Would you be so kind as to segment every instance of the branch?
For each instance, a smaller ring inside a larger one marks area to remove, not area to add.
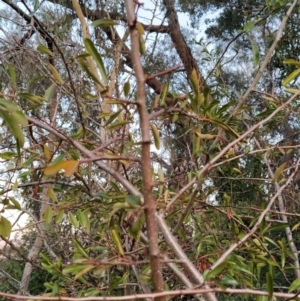
[[[90,297],[78,298],[61,296],[57,297],[41,296],[35,296],[30,299],[39,300],[66,301],[103,301],[132,300],[137,299],[156,298],[170,296],[190,295],[210,293],[220,293],[232,295],[233,294],[252,295],[263,296],[267,296],[270,294],[266,291],[257,290],[251,289],[244,289],[246,288],[239,289],[235,289],[229,288],[225,289],[217,288],[212,288],[208,289],[190,289],[184,290],[166,291],[159,293],[140,294],[136,294],[125,296],[113,296],[95,297],[97,296]],[[23,300],[27,300],[29,296],[23,296],[12,294],[4,293],[0,292],[0,296],[2,296],[10,299]],[[295,298],[295,294],[278,292],[273,292],[273,296],[276,297],[286,299],[291,298]]]
[[[283,185],[278,189],[276,193],[271,199],[268,204],[268,205],[265,210],[261,213],[257,221],[250,232],[249,232],[241,239],[236,243],[232,244],[219,258],[210,268],[209,270],[213,270],[218,266],[225,261],[228,256],[237,248],[239,247],[251,237],[258,229],[261,223],[268,212],[269,212],[275,201],[282,193],[285,188],[292,182],[294,176],[298,170],[298,169],[300,162],[300,158],[299,158],[296,164],[294,172],[292,173],[284,185]]]
[[[150,130],[150,121],[146,103],[145,78],[140,57],[139,43],[140,35],[136,26],[137,21],[134,8],[134,4],[132,0],[126,0],[125,2],[127,14],[127,20],[130,31],[131,49],[131,55],[133,63],[133,70],[134,70],[137,82],[137,97],[138,111],[139,115],[142,140],[142,153],[141,158],[142,162],[141,167],[143,182],[144,209],[146,221],[150,261],[152,279],[154,286],[156,292],[164,292],[164,283],[160,259],[160,251],[158,243],[158,230],[155,217],[156,213],[156,202],[153,196],[153,187],[151,167],[151,162],[150,147],[151,143]],[[165,301],[166,297],[161,297],[156,299],[160,301]]]

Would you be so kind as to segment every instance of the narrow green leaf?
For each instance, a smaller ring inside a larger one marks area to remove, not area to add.
[[[99,80],[97,74],[92,73],[87,63],[84,59],[85,58],[77,57],[77,59],[80,64],[82,68],[92,80],[101,86],[103,86],[103,85]]]
[[[5,216],[0,215],[0,235],[5,236],[3,237],[8,237],[10,235],[12,227],[10,221],[4,217]]]
[[[37,48],[37,49],[40,53],[45,54],[52,56],[53,54],[51,50],[45,46],[41,44],[40,43],[38,47]]]
[[[107,86],[107,81],[108,83],[106,72],[102,59],[100,55],[96,49],[93,43],[90,39],[84,39],[84,44],[87,51],[94,59],[95,60],[102,77],[102,79],[104,82],[104,86]]]
[[[53,65],[49,64],[48,65],[51,70],[51,72],[53,76],[59,84],[63,84],[64,82],[61,77],[57,70]]]
[[[77,211],[77,216],[80,224],[84,227],[86,227],[87,221],[87,219],[84,213],[79,209]]]
[[[53,216],[53,211],[51,207],[52,206],[48,206],[43,214],[43,218],[46,224],[50,224],[52,220]]]
[[[273,182],[277,182],[278,177],[280,176],[284,169],[287,163],[286,161],[285,163],[284,163],[277,168],[275,172],[272,180]]]
[[[11,101],[7,100],[4,98],[0,98],[0,109],[2,109],[8,111],[10,113],[12,113],[19,110],[18,106],[16,105]]]
[[[58,200],[56,194],[51,186],[47,191],[47,196],[51,198],[50,199],[54,201],[54,202],[58,202]]]
[[[12,118],[19,124],[23,126],[27,126],[28,125],[28,121],[25,115],[26,114],[22,114],[24,113],[20,111],[16,111],[11,113]]]
[[[124,253],[122,242],[119,235],[118,230],[114,228],[112,228],[111,231],[112,237],[115,243],[120,254],[121,255],[122,255],[123,257]]]
[[[35,104],[40,104],[45,101],[45,99],[39,96],[28,93],[18,93],[18,96],[26,99],[30,101]]]
[[[111,124],[111,125],[106,128],[109,130],[110,130],[123,126],[127,124],[128,124],[132,123],[129,121],[118,121]]]
[[[225,262],[224,262],[219,265],[214,269],[213,270],[208,272],[206,275],[205,279],[207,280],[213,278],[218,275],[223,271],[227,264],[226,260]]]
[[[12,81],[12,84],[14,88],[15,90],[17,86],[16,80],[16,76],[15,67],[11,64],[7,64],[9,71],[10,77]]]
[[[169,82],[166,82],[163,86],[160,99],[160,106],[164,106],[162,107],[166,106],[165,99],[167,95],[167,93],[169,89]]]
[[[123,90],[125,97],[128,97],[130,90],[130,82],[128,81],[126,81],[123,87]]]
[[[23,147],[25,140],[23,133],[21,128],[14,118],[8,112],[1,110],[0,109],[0,113],[8,126],[12,132],[12,133],[20,147]]]
[[[111,19],[98,19],[100,20],[96,20],[91,23],[92,26],[95,27],[99,26],[102,27],[108,27],[116,25],[117,25],[119,24],[115,21]]]
[[[72,238],[72,240],[74,244],[75,245],[77,250],[86,258],[89,258],[89,256],[78,240],[76,238]]]
[[[74,228],[77,228],[78,226],[78,222],[75,216],[70,212],[68,212],[68,214],[70,221]]]
[[[266,275],[266,286],[268,294],[269,300],[271,300],[273,296],[273,278],[270,272],[269,271]]]
[[[53,83],[45,92],[45,93],[43,98],[47,101],[49,102],[51,100],[56,87],[55,83],[54,85]]]
[[[285,86],[287,85],[295,78],[300,74],[300,68],[298,68],[295,70],[290,74],[282,81],[282,85]]]
[[[22,209],[20,203],[14,198],[13,197],[9,197],[9,200],[13,203],[16,208],[16,209],[21,210]]]
[[[60,224],[64,216],[64,210],[59,210],[59,211],[56,216],[55,222],[58,224],[59,222]]]
[[[245,30],[243,31],[248,31],[258,22],[256,21],[250,21],[245,24],[243,29]]]
[[[94,268],[96,267],[93,265],[82,265],[83,267],[83,269],[77,273],[75,275],[74,279],[76,280],[93,269]]]
[[[257,44],[254,40],[249,37],[250,39],[251,44],[252,48],[252,52],[253,56],[254,66],[255,66],[259,65],[260,61],[260,56],[259,49]]]
[[[290,292],[294,291],[300,287],[300,279],[298,278],[299,279],[295,279],[290,286],[289,289],[288,293],[292,293]]]
[[[3,152],[5,153],[0,153],[0,158],[7,160],[10,160],[14,158],[17,154],[13,152]]]
[[[154,138],[154,142],[155,146],[157,149],[158,151],[160,148],[160,136],[159,132],[157,128],[154,124],[150,123],[151,128],[153,137]]]
[[[140,206],[141,204],[141,202],[140,197],[139,197],[132,195],[128,195],[130,196],[126,196],[125,201],[126,202],[130,204],[131,205],[136,206]]]
[[[300,62],[299,62],[294,59],[284,59],[283,62],[284,64],[288,64],[300,66]]]

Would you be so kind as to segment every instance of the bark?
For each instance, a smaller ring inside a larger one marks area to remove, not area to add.
[[[172,42],[173,42],[178,54],[180,57],[186,70],[186,71],[189,78],[193,70],[196,71],[199,82],[200,90],[204,88],[204,79],[198,67],[197,63],[192,54],[190,49],[186,43],[185,39],[181,31],[178,19],[173,0],[163,0],[163,3],[166,9],[166,17],[169,21],[170,35]]]
[[[140,58],[139,43],[139,33],[136,24],[137,20],[134,10],[134,3],[130,0],[126,0],[126,7],[128,19],[128,25],[130,30],[131,46],[131,55],[133,63],[133,67],[137,82],[137,102],[140,121],[142,141],[142,159],[141,168],[143,180],[143,194],[147,231],[151,271],[153,284],[154,284],[155,292],[164,292],[164,283],[161,266],[160,255],[160,251],[158,243],[158,229],[156,221],[156,202],[153,196],[153,188],[151,166],[151,162],[150,147],[151,143],[150,128],[150,121],[146,103],[145,78]],[[155,299],[159,301],[165,301],[167,298],[163,296]]]

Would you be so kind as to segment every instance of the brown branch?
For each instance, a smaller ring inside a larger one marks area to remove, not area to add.
[[[126,0],[125,2],[128,18],[128,25],[130,30],[131,46],[131,55],[133,63],[133,70],[134,70],[137,82],[137,95],[138,111],[140,119],[140,123],[142,140],[142,161],[141,168],[143,180],[143,193],[146,222],[149,245],[149,251],[152,280],[154,284],[155,292],[164,292],[164,282],[162,274],[161,264],[159,255],[160,253],[158,242],[158,229],[155,216],[156,214],[156,202],[153,196],[153,188],[151,168],[151,162],[150,147],[151,143],[150,130],[150,121],[146,103],[145,78],[140,58],[139,43],[139,33],[136,24],[137,20],[135,14],[133,0]],[[157,301],[165,301],[166,297],[158,297]]]

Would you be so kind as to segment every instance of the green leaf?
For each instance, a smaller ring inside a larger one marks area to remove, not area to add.
[[[89,258],[89,256],[78,240],[76,238],[72,238],[72,240],[74,244],[75,245],[77,250],[86,258]]]
[[[169,82],[166,82],[163,86],[160,98],[160,106],[164,106],[165,108],[166,104],[165,99],[167,95],[169,88]]]
[[[7,220],[4,216],[0,215],[0,235],[5,236],[3,237],[8,237],[10,235],[12,227],[11,224],[8,219]]]
[[[43,214],[43,218],[46,224],[50,224],[52,220],[53,216],[53,211],[51,207],[52,206],[48,206]]]
[[[111,231],[112,237],[115,243],[120,254],[120,255],[124,256],[124,252],[122,242],[119,235],[118,230],[114,228],[112,228]]]
[[[131,205],[136,206],[140,206],[141,204],[141,202],[140,197],[139,197],[132,195],[128,195],[130,196],[126,196],[125,201],[126,202],[130,204]]]
[[[299,62],[294,59],[284,59],[283,62],[284,64],[288,64],[300,66],[300,62]]]
[[[21,210],[21,207],[19,203],[15,198],[11,197],[9,197],[9,199],[13,204],[15,208],[16,209]]]
[[[55,221],[57,224],[61,222],[64,216],[64,210],[59,210],[59,212],[57,214]]]
[[[130,90],[130,82],[128,81],[126,81],[123,87],[123,90],[125,97],[128,97]]]
[[[7,112],[2,110],[0,110],[0,116],[1,114],[5,122],[8,126],[12,132],[12,133],[20,147],[23,147],[25,140],[21,127],[19,125],[13,117],[12,115]]]
[[[153,137],[154,139],[154,143],[157,150],[161,149],[160,148],[160,136],[159,132],[157,128],[154,124],[150,123],[151,128]]]
[[[45,99],[39,96],[28,93],[18,93],[18,96],[26,99],[30,101],[35,104],[40,104],[45,101]]]
[[[17,154],[13,152],[3,152],[5,153],[0,153],[0,158],[7,160],[10,160],[14,158]]]
[[[93,43],[90,39],[84,39],[84,44],[87,51],[94,59],[95,60],[102,77],[102,79],[104,82],[104,86],[107,86],[107,81],[108,83],[106,72],[102,59],[100,55],[96,49]]]
[[[75,274],[75,275],[74,279],[76,280],[82,276],[83,275],[90,271],[94,268],[96,267],[93,265],[82,265],[82,270]]]
[[[59,84],[63,84],[64,82],[61,77],[57,70],[53,65],[49,64],[48,65],[51,70],[52,75]]]
[[[63,275],[70,274],[76,274],[76,273],[84,268],[84,265],[80,264],[72,264],[74,265],[66,266],[62,271]]]
[[[82,68],[93,81],[97,83],[101,86],[103,86],[103,85],[99,80],[97,74],[92,73],[85,59],[81,57],[77,57],[77,59],[80,64]]]
[[[52,84],[45,92],[45,93],[43,98],[47,101],[49,102],[52,98],[54,91],[56,87],[56,84]]]
[[[214,269],[210,271],[206,274],[205,279],[206,280],[213,278],[221,273],[227,265],[227,262],[226,261],[224,262],[219,265]]]
[[[252,48],[252,52],[253,56],[254,66],[255,66],[259,65],[260,61],[260,56],[259,49],[257,44],[254,40],[249,37],[251,44]]]
[[[273,278],[270,272],[269,271],[266,275],[266,286],[268,294],[269,299],[272,299],[273,295]]]
[[[0,109],[8,111],[10,113],[12,113],[19,110],[18,106],[16,105],[11,101],[7,100],[4,98],[0,98]]]
[[[11,64],[7,64],[9,71],[10,77],[12,81],[12,84],[14,88],[15,90],[17,86],[16,79],[16,74],[14,66]]]
[[[51,50],[45,46],[41,44],[39,44],[39,47],[38,45],[37,49],[40,53],[45,54],[52,56],[53,56],[53,54]]]
[[[74,228],[77,228],[78,226],[78,222],[75,216],[70,212],[68,212],[68,214],[70,221]]]
[[[99,26],[102,27],[107,27],[111,26],[118,25],[118,23],[112,19],[98,19],[100,20],[96,20],[91,23],[92,26],[95,27]]]
[[[19,124],[23,126],[27,126],[28,125],[28,121],[25,115],[26,114],[22,114],[24,113],[20,111],[16,111],[11,113],[12,118]]]
[[[290,286],[289,289],[288,293],[292,293],[290,292],[294,291],[300,287],[300,279],[298,278],[299,279],[295,279]]]
[[[80,224],[84,227],[86,227],[87,222],[87,218],[85,214],[79,209],[77,211],[77,216]]]
[[[258,21],[251,21],[247,22],[244,26],[243,30],[245,31],[249,31],[257,22]]]
[[[300,74],[300,68],[298,68],[295,70],[290,74],[282,81],[282,85],[285,86],[287,85],[295,78]]]
[[[47,191],[47,196],[51,198],[50,199],[54,201],[54,202],[58,202],[58,200],[56,194],[51,186]]]
[[[287,163],[286,161],[285,163],[281,164],[276,170],[273,177],[272,181],[275,182],[277,182],[278,177],[280,176],[284,169]]]
[[[128,124],[132,123],[129,121],[118,121],[111,124],[111,125],[106,128],[109,130],[110,130],[123,126],[127,124]]]

